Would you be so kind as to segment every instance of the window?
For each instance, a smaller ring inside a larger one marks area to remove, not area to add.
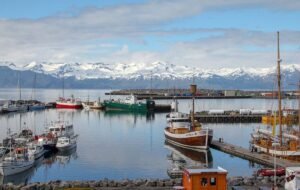
[[[207,178],[202,178],[201,181],[201,186],[207,186]]]
[[[210,185],[214,186],[215,184],[216,186],[216,178],[214,177],[212,178],[210,178]]]

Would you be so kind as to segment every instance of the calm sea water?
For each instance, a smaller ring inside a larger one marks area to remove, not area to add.
[[[0,115],[0,140],[6,137],[7,131],[9,127],[13,132],[18,132],[21,128],[25,126],[29,127],[37,133],[42,133],[45,129],[45,123],[58,120],[64,120],[74,124],[75,131],[79,136],[76,150],[63,154],[49,155],[44,159],[38,160],[35,167],[28,171],[14,176],[4,177],[0,176],[0,183],[14,182],[15,183],[40,181],[42,182],[59,179],[64,180],[93,180],[105,178],[113,179],[136,178],[168,178],[167,170],[178,163],[172,160],[185,159],[187,165],[207,165],[210,167],[215,167],[220,166],[228,170],[230,176],[250,176],[254,170],[262,166],[212,149],[208,152],[199,153],[179,149],[166,144],[163,132],[166,122],[166,114],[162,113],[151,115],[146,115],[126,113],[97,111],[73,110],[66,110],[48,109],[50,110],[21,113],[16,113],[4,115]],[[253,99],[233,99],[221,100],[196,100],[196,110],[221,109],[228,110],[245,108],[264,109],[275,109],[277,104],[275,100]],[[249,146],[250,134],[256,127],[267,127],[261,124],[204,124],[214,130],[214,138],[223,137],[225,141],[248,148]],[[61,90],[49,90],[39,89],[33,94],[31,89],[26,89],[21,91],[23,99],[29,99],[33,96],[39,100],[48,102],[56,100],[58,96],[62,94]],[[101,100],[110,98],[103,94],[109,90],[65,90],[65,95],[68,96],[74,94],[84,100],[88,97],[92,100],[101,97]],[[14,89],[0,89],[0,99],[18,99],[19,95],[18,91]],[[191,100],[179,100],[179,107],[182,112],[189,112],[191,105]],[[285,108],[297,108],[296,100],[285,100],[283,104]],[[172,101],[165,100],[156,102],[169,103]]]

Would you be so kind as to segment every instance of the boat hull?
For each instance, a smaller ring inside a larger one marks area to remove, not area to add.
[[[21,162],[7,162],[5,161],[0,163],[0,174],[4,176],[6,176],[16,174],[24,171],[29,169],[29,168],[33,167],[34,162],[32,159],[31,161]]]
[[[81,104],[77,104],[63,103],[57,102],[56,104],[56,108],[72,109],[81,109],[82,107],[82,105]]]
[[[57,149],[62,152],[65,151],[71,150],[72,149],[76,147],[78,145],[76,143],[72,143],[74,144],[70,144],[65,146],[56,146]]]
[[[109,101],[105,101],[104,104],[105,108],[109,110],[124,110],[136,112],[146,112],[148,111],[147,106],[148,105],[143,103],[131,104],[123,103],[119,102]]]
[[[164,132],[165,134],[166,141],[180,147],[189,149],[193,150],[202,149],[208,149],[210,144],[212,140],[213,134],[212,130],[207,129],[207,130],[196,131],[190,132],[183,134],[176,134],[172,133],[169,131],[169,127],[167,127]]]

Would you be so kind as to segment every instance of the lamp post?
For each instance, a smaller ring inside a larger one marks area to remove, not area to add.
[[[273,144],[272,142],[272,147],[274,147],[274,153],[273,151],[274,159],[274,189],[277,189],[276,174],[276,147],[280,145],[279,143],[275,142]]]

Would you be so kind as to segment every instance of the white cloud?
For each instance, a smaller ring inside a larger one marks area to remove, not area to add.
[[[258,7],[263,7],[274,10],[300,10],[300,2],[296,0],[287,1],[255,0],[251,1],[235,0],[224,1],[220,0],[211,1],[195,0],[175,0],[171,1],[161,0],[153,0],[145,3],[122,5],[112,7],[87,9],[73,16],[60,15],[34,20],[25,19],[11,20],[0,20],[0,59],[11,61],[22,64],[34,61],[71,62],[78,61],[133,62],[152,62],[158,60],[163,60],[177,64],[196,65],[207,67],[235,66],[239,64],[259,65],[273,63],[274,53],[269,50],[265,52],[257,51],[250,52],[241,48],[251,45],[266,48],[274,47],[276,34],[256,31],[247,31],[236,29],[176,29],[167,31],[160,28],[166,23],[193,16],[207,10],[235,8]],[[141,43],[146,35],[158,36],[184,35],[199,33],[213,33],[218,32],[219,35],[193,41],[172,43],[166,44],[167,49],[163,51],[144,50],[142,51],[134,50],[127,44],[118,44],[119,39],[137,43]],[[295,39],[300,39],[300,31],[282,31],[282,43],[289,45],[300,45]],[[288,51],[286,54],[292,64],[299,59],[299,52]]]

